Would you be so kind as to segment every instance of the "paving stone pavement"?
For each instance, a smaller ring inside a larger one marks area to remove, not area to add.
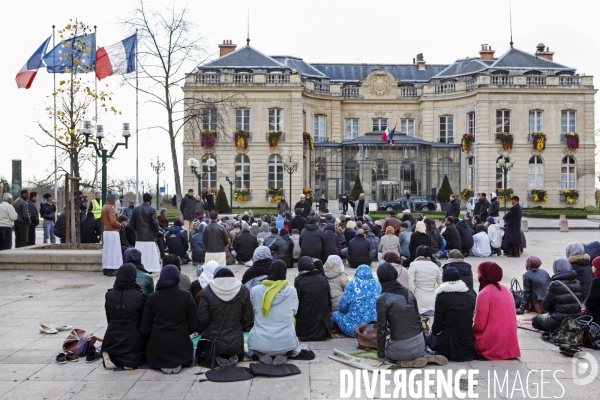
[[[77,362],[59,366],[54,358],[68,332],[47,335],[38,333],[39,323],[68,324],[102,337],[105,331],[104,294],[115,280],[93,272],[71,272],[13,271],[3,270],[0,276],[0,398],[13,399],[97,399],[101,398],[162,399],[202,398],[209,399],[336,399],[341,397],[340,369],[354,370],[328,358],[334,348],[349,352],[357,351],[355,339],[337,339],[307,344],[318,356],[312,361],[294,361],[303,373],[287,378],[258,378],[243,382],[227,383],[199,382],[195,373],[202,371],[200,367],[183,369],[179,375],[165,375],[155,370],[140,370],[117,372],[104,370],[100,361],[93,363]],[[584,387],[577,385],[572,374],[572,360],[559,355],[557,347],[542,341],[537,333],[519,329],[518,334],[522,357],[516,360],[458,363],[452,362],[443,367],[428,365],[422,372],[429,370],[453,371],[475,369],[479,370],[475,392],[481,398],[533,398],[552,397],[571,399],[597,399],[600,388],[600,376]],[[508,285],[512,277],[522,280],[525,258],[530,255],[537,255],[543,262],[542,267],[550,271],[553,259],[564,256],[564,247],[570,242],[587,242],[599,239],[597,231],[573,231],[568,233],[546,230],[527,233],[527,248],[521,259],[492,256],[487,259],[466,258],[472,264],[475,275],[478,263],[487,260],[497,261],[504,269],[503,283]],[[421,374],[415,380],[429,389],[434,397],[445,398],[447,394],[437,388],[437,380],[427,383]],[[195,267],[187,265],[182,268],[188,276],[195,280]],[[229,266],[239,279],[243,274],[245,266]],[[600,363],[600,351],[588,350],[596,363]],[[362,381],[358,398],[365,398],[367,389]],[[292,283],[298,271],[291,269],[288,274],[288,282]],[[383,398],[386,393],[381,393],[379,385],[374,394],[374,398]],[[355,270],[347,269],[352,276]]]

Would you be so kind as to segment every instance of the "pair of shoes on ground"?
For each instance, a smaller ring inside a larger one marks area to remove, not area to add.
[[[40,333],[52,334],[56,334],[59,331],[65,331],[70,330],[74,327],[67,325],[63,325],[57,326],[49,324],[45,325],[47,324],[40,323],[40,325],[39,329]]]
[[[274,365],[279,365],[283,364],[287,361],[288,357],[289,356],[283,355],[278,355],[274,357],[271,356],[263,353],[259,353],[258,357],[261,362],[265,364]]]
[[[166,374],[178,374],[181,370],[182,366],[181,365],[175,368],[161,368],[161,371]]]
[[[233,355],[227,359],[223,358],[219,356],[216,356],[215,360],[219,366],[223,368],[228,367],[233,367],[237,365],[238,361],[238,356],[235,354]]]
[[[101,350],[98,350],[94,347],[91,349],[86,356],[86,363],[89,363],[94,362],[104,357],[102,355],[100,351]]]
[[[426,356],[419,357],[412,360],[400,361],[400,366],[406,368],[421,368],[425,366],[429,363],[434,363],[443,366],[447,365],[448,361],[446,357],[441,355],[424,355]]]
[[[61,364],[65,364],[68,362],[66,361],[77,362],[80,358],[75,354],[71,352],[61,352],[57,354],[56,359],[57,363]]]

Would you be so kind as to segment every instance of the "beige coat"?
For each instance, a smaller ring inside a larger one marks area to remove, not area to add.
[[[337,311],[339,301],[343,293],[345,288],[349,281],[349,277],[345,272],[341,271],[338,266],[334,266],[331,268],[328,266],[324,271],[327,278],[329,282],[332,300],[332,311]]]
[[[394,252],[400,255],[400,245],[399,238],[395,235],[391,234],[387,234],[382,236],[379,243],[378,251],[384,254],[388,252]]]
[[[427,258],[417,257],[410,265],[408,272],[409,276],[409,289],[415,296],[421,314],[429,310],[435,310],[435,289],[442,284],[442,272],[441,268]]]

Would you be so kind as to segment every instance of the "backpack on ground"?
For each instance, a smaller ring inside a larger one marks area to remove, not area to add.
[[[577,318],[577,320],[580,324],[584,332],[584,346],[590,348],[597,350],[600,350],[600,327],[597,323],[593,322],[593,317],[588,315]]]
[[[584,345],[584,330],[578,320],[571,317],[567,317],[562,322],[560,327],[550,335],[549,341],[563,349],[573,349],[581,347]]]

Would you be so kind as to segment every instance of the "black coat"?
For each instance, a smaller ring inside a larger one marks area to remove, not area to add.
[[[146,363],[146,339],[140,330],[140,326],[145,305],[147,301],[147,297],[141,289],[130,289],[122,291],[109,289],[105,296],[105,310],[108,325],[102,342],[101,351],[106,352],[110,355],[111,360],[115,365],[134,368],[138,367]]]
[[[457,200],[455,200],[457,199],[450,201],[447,212],[446,213],[446,217],[452,217],[457,218],[460,214],[460,206]]]
[[[376,307],[378,327],[377,330],[377,348],[378,358],[382,359],[385,358],[385,350],[387,335],[387,329],[389,328],[390,341],[394,341],[413,338],[422,332],[421,325],[421,320],[418,309],[417,301],[412,293],[406,290],[406,296],[387,292],[382,293],[376,300]]]
[[[520,309],[523,310],[533,310],[535,304],[539,301],[543,301],[545,295],[548,290],[549,285],[551,281],[551,278],[545,270],[541,269],[529,270],[523,274],[523,297]]]
[[[205,202],[206,203],[206,207],[205,207],[209,212],[213,210],[215,206],[214,205],[214,196],[212,193],[212,192],[207,193],[205,192],[202,196],[202,198]]]
[[[442,355],[453,361],[465,361],[472,360],[475,355],[475,351],[473,347],[475,340],[472,329],[474,312],[476,300],[475,292],[470,291],[466,292],[442,292],[437,295],[435,301],[435,316],[431,332],[433,335],[437,335],[435,350],[438,354]]]
[[[588,315],[592,316],[594,322],[599,323],[600,321],[600,278],[594,278],[592,282],[589,294],[586,300],[585,299],[585,304],[588,310]]]
[[[297,229],[299,233],[300,234],[306,225],[307,224],[307,220],[301,216],[295,216],[295,217],[291,219],[288,225],[288,230],[291,234],[293,230],[293,229]]]
[[[495,198],[493,198],[488,209],[488,216],[495,217],[499,217],[499,213],[500,205],[497,197]]]
[[[521,245],[521,228],[522,210],[521,206],[517,203],[510,208],[504,216],[503,218],[505,221],[505,228],[504,237],[506,244],[511,245]]]
[[[206,249],[206,253],[220,253],[225,252],[225,247],[229,245],[229,235],[225,229],[225,228],[215,221],[211,221],[203,230],[203,243]]]
[[[593,279],[593,275],[590,263],[590,257],[586,254],[570,257],[568,259],[577,275],[577,279],[581,286],[582,300],[586,299],[590,291],[591,284]]]
[[[304,204],[300,201],[298,201],[295,205],[294,210],[299,209],[303,209],[303,210],[300,215],[301,217],[305,218],[309,216],[310,214],[311,208],[311,204],[307,201],[305,200]]]
[[[149,338],[146,348],[146,356],[148,364],[153,368],[175,368],[179,366],[188,366],[191,362],[193,351],[193,346],[189,336],[191,333],[200,331],[196,307],[190,291],[184,291],[175,286],[155,291],[149,297],[144,309],[140,330],[142,334]]]
[[[347,258],[349,265],[353,268],[357,268],[361,265],[365,265],[370,266],[371,262],[370,254],[370,245],[369,241],[365,238],[361,236],[356,236],[355,238],[349,241],[347,246],[348,250]]]
[[[322,255],[321,259],[324,263],[330,255],[334,255],[339,256],[340,254],[339,250],[340,246],[339,236],[335,232],[329,231],[324,231],[324,246],[322,250]]]
[[[182,216],[184,220],[193,221],[196,215],[196,203],[197,201],[195,197],[185,194],[187,195],[183,196],[180,205],[180,209]]]
[[[94,218],[87,218],[80,222],[81,234],[81,243],[100,243],[99,239],[101,235],[101,231],[100,227],[99,220]]]
[[[448,267],[455,267],[458,271],[461,279],[466,285],[469,289],[473,290],[473,278],[472,267],[469,263],[462,261],[451,261],[443,266],[443,271]]]
[[[409,248],[410,254],[409,258],[408,258],[403,261],[403,265],[408,268],[410,264],[415,260],[416,256],[416,250],[419,246],[423,245],[424,246],[431,247],[432,243],[430,236],[425,233],[415,232],[411,234],[409,244]]]
[[[435,253],[439,251],[439,249],[443,246],[443,242],[442,237],[438,230],[434,226],[430,225],[426,226],[426,233],[429,237],[431,239],[431,243],[430,247],[431,247],[433,253]]]
[[[332,304],[330,288],[328,280],[325,276],[320,274],[318,270],[314,269],[311,271],[300,274],[296,278],[294,284],[298,297],[298,310],[295,316],[296,320],[296,334],[298,338],[303,341],[321,341],[325,340],[330,336]]]
[[[33,203],[30,197],[27,202],[28,202],[30,214],[30,222],[31,220],[30,226],[35,226],[39,225],[39,223],[40,219],[39,214],[34,201]]]
[[[166,243],[168,247],[170,253],[181,257],[185,257],[188,247],[189,247],[188,234],[182,227],[175,225],[168,229],[166,236]]]
[[[134,208],[129,224],[136,231],[137,241],[144,242],[155,242],[159,228],[156,210],[148,204],[144,203]]]
[[[581,316],[580,302],[582,299],[581,290],[581,286],[574,271],[555,274],[552,278],[546,294],[543,300],[542,306],[551,316],[553,323],[550,328],[551,331],[557,328],[565,318],[570,317],[576,318]],[[561,281],[568,286],[571,291],[577,296],[577,300],[561,283],[557,281]]]
[[[461,244],[461,250],[468,252],[474,246],[473,234],[472,230],[467,221],[461,220],[456,224],[456,228],[460,234]]]
[[[446,249],[447,251],[455,249],[462,250],[462,242],[460,234],[455,225],[448,225],[442,234],[442,236],[446,241]],[[472,240],[472,235],[471,238]]]
[[[250,300],[250,291],[243,285],[241,286],[238,293],[229,301],[224,301],[217,296],[210,285],[202,291],[199,299],[198,316],[201,327],[202,338],[212,340],[216,340],[216,355],[244,355],[244,342],[243,331],[253,323],[253,309]]]
[[[234,243],[234,249],[237,253],[236,258],[239,262],[246,262],[252,259],[255,250],[258,246],[258,241],[256,237],[250,231],[246,231],[242,230],[235,238]]]
[[[322,212],[326,209],[327,209],[328,200],[325,198],[321,198],[318,200],[319,206],[319,211]]]
[[[292,268],[293,264],[293,255],[294,243],[289,235],[280,236],[268,246],[273,254],[273,260],[281,260],[285,262],[288,268]]]
[[[482,221],[485,222],[485,221],[489,215],[489,212],[490,202],[486,199],[482,201],[477,201],[480,205],[479,212],[479,214],[475,213],[475,215],[479,215],[480,216]]]
[[[60,238],[64,240],[66,236],[66,211],[63,211],[58,217],[53,229],[55,236]]]
[[[242,283],[245,284],[252,279],[264,275],[268,275],[271,264],[274,260],[270,259],[264,259],[255,261],[251,267],[250,266],[243,275],[242,279]]]
[[[321,259],[323,249],[325,244],[325,240],[324,236],[323,231],[319,229],[317,225],[313,224],[307,224],[300,235],[299,243],[301,248],[301,257],[306,256],[313,258]]]
[[[45,220],[55,221],[56,207],[56,206],[49,202],[43,201],[42,201],[40,205],[40,217]]]

